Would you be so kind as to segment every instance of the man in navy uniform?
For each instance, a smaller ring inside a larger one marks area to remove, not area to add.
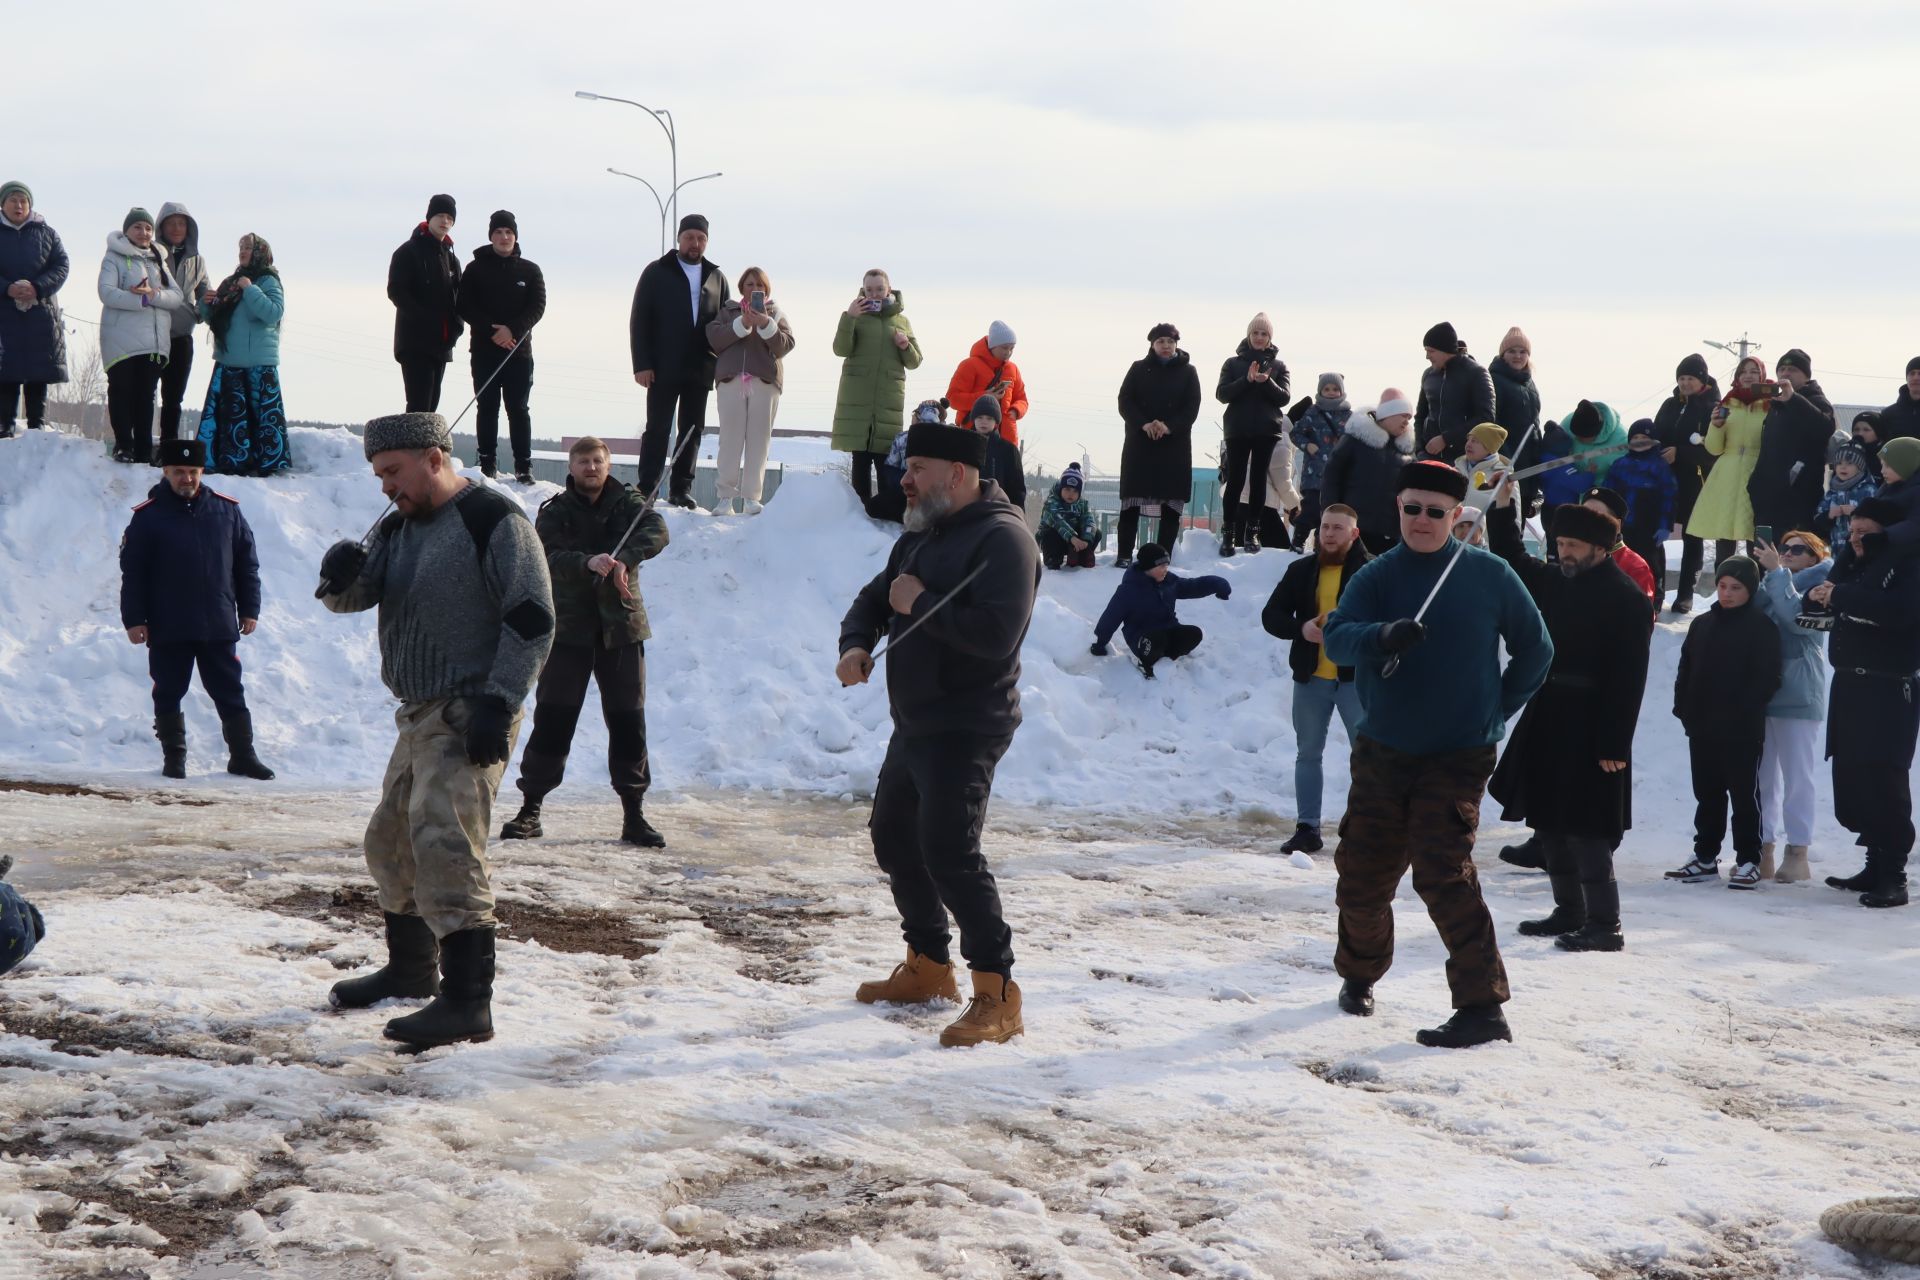
[[[236,501],[201,484],[205,450],[198,440],[168,440],[157,451],[164,478],[136,508],[121,542],[121,617],[131,643],[148,646],[156,731],[164,752],[163,774],[170,778],[185,778],[186,730],[181,704],[197,664],[202,684],[218,710],[229,751],[228,772],[265,781],[275,774],[257,758],[237,653],[237,638],[254,633],[261,607],[261,587],[254,537]]]

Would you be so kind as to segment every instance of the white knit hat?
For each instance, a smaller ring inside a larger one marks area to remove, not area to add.
[[[989,348],[1007,345],[1016,344],[1017,340],[1014,331],[1004,321],[996,320],[990,324],[987,335],[987,344]]]
[[[1375,419],[1382,419],[1401,414],[1413,414],[1415,406],[1404,398],[1396,398],[1383,401],[1374,411]]]

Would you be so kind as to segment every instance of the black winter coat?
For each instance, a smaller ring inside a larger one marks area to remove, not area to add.
[[[1783,679],[1779,628],[1756,601],[1730,611],[1716,603],[1690,625],[1681,652],[1675,682],[1674,715],[1681,720],[1689,737],[1710,740],[1760,742],[1765,738],[1766,707]],[[1645,605],[1641,596],[1643,627]]]
[[[1676,451],[1672,466],[1678,487],[1674,519],[1683,526],[1688,523],[1702,487],[1716,460],[1704,444],[1713,411],[1723,394],[1715,381],[1708,379],[1700,393],[1692,397],[1684,396],[1677,386],[1655,415],[1655,433],[1662,449],[1671,448]],[[1694,435],[1700,436],[1701,443],[1691,442]]]
[[[1400,472],[1405,463],[1413,458],[1413,432],[1411,427],[1396,440],[1390,437],[1369,410],[1358,410],[1349,419],[1344,437],[1328,460],[1320,489],[1322,509],[1337,503],[1350,507],[1358,514],[1361,533],[1376,537],[1398,537],[1400,528],[1397,501]]]
[[[1546,683],[1535,693],[1516,725],[1489,784],[1489,794],[1503,805],[1503,819],[1525,822],[1539,832],[1600,838],[1615,844],[1631,826],[1631,768],[1610,775],[1599,766],[1602,760],[1631,761],[1633,741],[1646,684],[1650,642],[1646,595],[1610,558],[1570,579],[1556,567],[1526,555],[1515,521],[1491,520],[1488,526],[1490,547],[1513,567],[1541,612],[1553,642],[1553,661]]]
[[[1187,352],[1179,350],[1165,363],[1150,353],[1130,366],[1118,393],[1118,407],[1123,420],[1124,438],[1120,478],[1120,498],[1188,500],[1192,489],[1192,431],[1201,403],[1201,385]],[[1157,441],[1145,434],[1144,425],[1158,419],[1171,430]]]
[[[1503,452],[1519,470],[1540,461],[1543,441],[1540,431],[1529,432],[1540,420],[1542,401],[1529,368],[1515,370],[1502,358],[1495,358],[1487,368],[1493,390],[1494,410],[1491,420],[1505,429],[1508,434]],[[1539,478],[1531,477],[1520,482],[1522,495],[1530,509],[1539,490]]]
[[[1463,353],[1455,356],[1440,369],[1428,368],[1423,374],[1415,418],[1418,433],[1416,443],[1418,455],[1425,458],[1427,442],[1436,436],[1443,437],[1446,447],[1437,457],[1450,463],[1464,451],[1467,434],[1477,424],[1495,420],[1494,388],[1489,373],[1470,356]]]
[[[570,475],[563,492],[547,500],[538,510],[535,526],[545,553],[551,579],[555,618],[554,645],[592,646],[596,641],[609,650],[652,638],[639,583],[639,565],[659,554],[668,544],[669,532],[661,514],[647,510],[644,494],[610,476],[596,501],[589,503]],[[586,563],[598,555],[612,552],[630,527],[634,530],[615,557],[628,567],[631,597],[622,596],[616,583],[589,570]]]
[[[885,666],[889,701],[897,735],[911,737],[957,732],[994,736],[1010,735],[1019,725],[1020,648],[1031,620],[1041,569],[1038,546],[1024,519],[992,481],[982,481],[983,498],[948,515],[924,532],[905,532],[895,544],[885,567],[861,590],[842,622],[839,653],[858,647],[871,653],[883,633],[890,637]],[[927,588],[909,615],[895,612],[888,601],[892,582],[902,573],[917,576]],[[911,636],[901,634],[919,623]]]
[[[120,608],[123,627],[148,626],[150,644],[228,643],[238,640],[240,618],[260,618],[261,585],[254,537],[237,501],[204,486],[192,502],[182,499],[163,481],[153,487],[147,500],[136,507],[119,547],[122,576]]]
[[[1007,440],[996,432],[988,437],[988,454],[987,465],[981,472],[982,476],[993,480],[999,485],[1014,506],[1024,512],[1027,494],[1027,488],[1020,451],[1017,445]]]
[[[676,251],[671,251],[646,266],[637,284],[630,314],[630,345],[634,373],[653,370],[657,384],[669,387],[712,387],[717,363],[706,337],[706,326],[717,317],[731,295],[727,274],[707,259],[700,266],[701,293],[697,317],[694,311],[688,281]]]
[[[1916,402],[1909,388],[1904,386],[1899,391],[1895,402],[1881,411],[1881,420],[1879,435],[1881,443],[1898,436],[1904,436],[1920,438],[1920,402]]]
[[[1320,662],[1321,645],[1303,638],[1301,627],[1319,617],[1318,586],[1321,566],[1316,556],[1302,556],[1287,567],[1262,612],[1261,619],[1265,631],[1278,638],[1290,641],[1289,664],[1295,683],[1305,683],[1311,679]],[[1360,539],[1356,538],[1350,546],[1342,564],[1338,591],[1342,596],[1351,578],[1371,557]],[[1355,678],[1352,667],[1339,667],[1338,682],[1349,683]]]
[[[34,285],[40,302],[24,311],[0,295],[0,383],[60,383],[68,380],[64,327],[57,295],[68,278],[71,263],[57,233],[38,213],[30,213],[27,222],[17,230],[0,219],[0,291],[23,278]]]
[[[1882,551],[1867,559],[1850,558],[1837,562],[1828,580],[1835,586],[1830,606],[1837,616],[1829,644],[1829,658],[1835,672],[1828,709],[1826,754],[1831,758],[1863,757],[1910,766],[1914,747],[1912,698],[1920,698],[1920,681],[1899,679],[1920,670],[1920,558]]]
[[[470,352],[504,356],[506,350],[493,343],[493,325],[505,325],[515,340],[524,338],[514,356],[531,358],[533,344],[527,334],[543,317],[547,302],[543,274],[537,265],[523,257],[517,241],[511,255],[500,256],[490,243],[475,250],[472,260],[460,282],[457,312],[470,328]]]
[[[387,293],[396,308],[394,354],[397,361],[435,357],[448,361],[463,329],[458,303],[461,269],[450,242],[433,236],[423,221],[391,257]]]
[[[1759,454],[1748,485],[1756,526],[1771,526],[1777,534],[1810,527],[1826,488],[1826,456],[1833,443],[1835,426],[1833,406],[1815,381],[1809,381],[1802,390],[1783,402],[1770,405],[1764,425]]]
[[[1244,338],[1235,355],[1223,363],[1215,397],[1227,407],[1222,419],[1226,439],[1281,437],[1288,429],[1289,374],[1284,362],[1280,361],[1271,346],[1257,354]],[[1256,357],[1264,362],[1269,381],[1260,383],[1249,380],[1247,375]]]

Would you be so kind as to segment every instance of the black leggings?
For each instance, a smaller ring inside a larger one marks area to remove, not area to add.
[[[192,335],[175,335],[171,342],[169,360],[161,378],[160,440],[164,441],[179,438],[182,407],[193,365],[194,343]],[[200,420],[196,417],[188,434],[197,435]]]
[[[853,451],[851,479],[853,487],[864,503],[873,496],[874,477],[880,464],[885,458],[886,454],[869,451]]]
[[[1277,441],[1277,437],[1229,438],[1226,442],[1226,468],[1223,484],[1222,506],[1225,518],[1224,532],[1237,541],[1245,543],[1251,522],[1249,516],[1256,516],[1265,507],[1268,470]],[[1240,498],[1243,487],[1248,487],[1248,499],[1243,508]]]
[[[1144,508],[1134,507],[1121,510],[1118,521],[1117,554],[1120,559],[1132,559]],[[1166,550],[1171,558],[1180,528],[1180,513],[1170,506],[1161,505],[1160,509],[1159,530],[1160,545]]]

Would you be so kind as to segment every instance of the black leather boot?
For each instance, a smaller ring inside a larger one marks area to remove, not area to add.
[[[1500,860],[1514,866],[1526,869],[1546,870],[1545,855],[1539,844],[1537,837],[1530,836],[1527,840],[1518,845],[1503,847],[1499,852]]]
[[[163,749],[163,776],[183,780],[186,776],[186,731],[184,713],[176,713],[155,716],[155,732]]]
[[[1461,1048],[1471,1047],[1497,1040],[1512,1041],[1511,1030],[1498,1003],[1459,1008],[1450,1019],[1439,1027],[1419,1030],[1416,1034],[1417,1043],[1427,1047]]]
[[[1619,892],[1617,883],[1610,880],[1590,882],[1580,886],[1584,901],[1586,922],[1582,929],[1556,938],[1555,945],[1564,950],[1575,952],[1601,951],[1614,952],[1625,948],[1620,922]]]
[[[403,1043],[416,1051],[448,1044],[491,1040],[494,1034],[490,1006],[495,970],[495,933],[492,926],[480,926],[447,935],[440,943],[441,991],[426,1008],[388,1022],[384,1030],[386,1038]]]
[[[1349,1015],[1365,1017],[1373,1016],[1375,1009],[1375,1001],[1372,985],[1356,980],[1350,979],[1344,981],[1338,996],[1338,1005],[1341,1010]]]
[[[1543,919],[1522,921],[1518,926],[1518,932],[1527,936],[1556,937],[1578,931],[1587,923],[1588,913],[1579,882],[1572,874],[1558,874],[1550,877],[1555,906],[1553,911]]]
[[[666,848],[665,837],[647,821],[643,813],[643,797],[639,795],[625,795],[621,797],[623,811],[622,842],[648,848]]]
[[[336,983],[329,992],[329,1002],[334,1008],[351,1009],[364,1008],[384,999],[426,998],[436,995],[441,987],[437,971],[438,947],[430,928],[420,916],[384,913],[388,954],[387,964],[369,975]]]
[[[275,772],[261,762],[255,753],[251,715],[244,712],[222,720],[223,735],[230,751],[227,772],[257,780],[273,780]]]
[[[529,796],[525,798],[518,813],[504,824],[500,833],[502,839],[534,839],[544,835],[541,820],[541,799]]]

